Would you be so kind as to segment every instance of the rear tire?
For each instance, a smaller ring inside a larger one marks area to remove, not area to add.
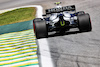
[[[46,38],[48,35],[47,28],[45,20],[44,20],[40,18],[37,18],[33,20],[34,31],[37,39],[42,38]]]
[[[86,14],[84,14],[78,15],[78,27],[80,31],[80,32],[91,31],[92,29],[90,17],[88,13]]]

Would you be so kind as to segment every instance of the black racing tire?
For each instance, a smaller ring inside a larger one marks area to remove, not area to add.
[[[88,14],[84,14],[78,15],[78,27],[80,32],[82,32],[91,31],[92,29],[90,17],[91,16],[87,13]]]
[[[46,38],[48,36],[47,27],[45,20],[44,20],[40,18],[37,18],[33,20],[34,31],[37,39],[44,38]]]

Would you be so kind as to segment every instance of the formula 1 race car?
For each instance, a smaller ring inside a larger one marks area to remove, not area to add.
[[[60,34],[64,34],[66,32],[64,31],[69,31],[69,29],[74,28],[78,28],[80,32],[87,32],[92,30],[91,22],[89,14],[84,12],[85,11],[82,11],[76,12],[75,5],[72,5],[63,7],[59,5],[61,2],[57,2],[56,4],[55,2],[56,6],[55,8],[47,9],[45,10],[46,14],[42,16],[45,18],[35,18],[33,21],[34,31],[37,39],[42,38],[48,37],[48,32],[56,31],[56,32]]]

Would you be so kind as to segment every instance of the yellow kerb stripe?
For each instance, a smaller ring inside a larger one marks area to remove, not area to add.
[[[30,54],[21,55],[9,58],[10,57],[5,58],[1,58],[0,61],[10,60],[13,59],[23,57],[27,56],[36,55],[34,53],[30,53]]]
[[[18,47],[20,45],[20,47],[30,46],[33,45],[37,45],[33,43],[34,44],[26,44],[24,45],[22,44],[17,45],[19,44],[12,45],[0,46],[0,48],[11,47]]]
[[[0,41],[0,43],[8,42],[17,41],[21,42],[25,41],[29,41],[32,40],[30,41],[35,40],[35,38],[31,37],[33,38],[29,38],[19,39],[7,40]]]
[[[27,50],[29,51],[17,52],[19,53],[8,54],[0,55],[0,57],[12,56],[15,55],[22,54],[27,52],[31,52],[35,50]],[[35,53],[37,52],[33,53],[33,54],[37,54]]]
[[[10,53],[20,51],[29,49],[31,48],[22,48],[20,49],[19,49],[11,51],[3,51],[1,52],[0,50],[0,53]],[[36,50],[35,48],[34,50]]]
[[[2,65],[14,63],[27,60],[34,59],[38,58],[36,57],[29,57],[27,58],[16,60],[15,59],[12,63],[12,61],[8,62],[4,63],[6,62],[2,63],[1,61],[0,65]]]
[[[11,50],[21,48],[19,47],[12,47],[14,48],[10,48],[0,49],[0,51],[2,51]],[[37,48],[37,46],[32,46],[30,47],[25,47],[28,48]]]
[[[30,36],[28,38],[31,37],[37,37],[33,35],[34,36],[29,35],[25,35],[25,36],[21,36],[10,37],[2,38],[0,40],[11,39],[18,38],[22,38],[20,37],[25,38],[27,37],[24,37],[26,36]]]
[[[37,61],[35,62],[31,62],[25,63],[18,65],[10,66],[13,67],[17,67],[26,65],[33,64],[37,64],[39,62]]]
[[[7,43],[1,43],[0,45],[2,45],[13,44],[19,43],[21,42],[9,42]],[[31,42],[37,42],[35,40]],[[26,43],[28,42],[23,41]],[[24,44],[24,43],[20,43],[22,44]]]

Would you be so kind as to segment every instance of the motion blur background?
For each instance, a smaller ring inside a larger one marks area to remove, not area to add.
[[[42,6],[44,10],[43,11],[45,14],[45,9],[55,7],[54,2],[58,2],[59,1],[63,3],[60,5],[64,6],[71,5],[75,5],[76,7],[76,11],[85,11],[85,12],[90,14],[93,30],[92,28],[92,32],[76,33],[75,31],[77,30],[78,32],[78,29],[76,29],[70,32],[63,36],[57,36],[53,35],[48,38],[47,37],[47,41],[48,41],[51,54],[53,61],[56,67],[100,67],[100,0],[60,0],[62,1],[58,0],[0,0],[0,10],[7,9],[15,7],[23,6],[28,5],[40,5]]]

